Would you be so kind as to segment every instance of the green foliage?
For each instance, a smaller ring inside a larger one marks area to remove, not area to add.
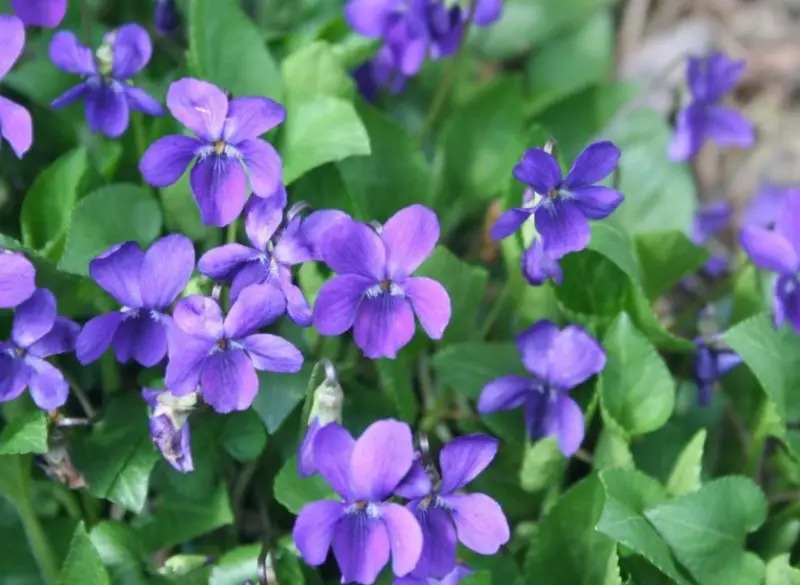
[[[300,477],[297,471],[297,458],[291,457],[283,466],[275,479],[274,494],[277,501],[293,514],[298,514],[304,505],[320,499],[332,499],[335,493],[318,474],[307,478]]]
[[[48,448],[47,443],[47,421],[44,412],[35,410],[14,419],[0,432],[0,455],[12,455],[34,453],[39,454],[47,452]]]
[[[88,585],[111,585],[110,577],[103,565],[100,557],[84,527],[83,523],[79,523],[74,534],[68,555],[60,572],[57,585],[72,585],[78,583],[84,583]]]

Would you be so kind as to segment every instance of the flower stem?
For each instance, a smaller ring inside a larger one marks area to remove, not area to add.
[[[87,45],[91,46],[93,43],[91,32],[91,12],[87,0],[80,0],[79,7],[81,18],[82,33],[84,37],[84,41]]]
[[[58,567],[55,557],[45,534],[31,503],[27,489],[20,499],[16,501],[18,513],[32,553],[41,573],[44,583],[51,585],[56,584],[58,573]]]

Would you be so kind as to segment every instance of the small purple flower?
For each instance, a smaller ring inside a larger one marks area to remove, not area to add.
[[[326,375],[326,379],[314,392],[313,402],[309,418],[309,424],[298,452],[297,463],[297,469],[299,477],[309,477],[317,472],[317,466],[314,459],[314,449],[313,445],[320,429],[329,424],[341,424],[344,395],[341,387],[335,377]]]
[[[155,26],[157,33],[162,36],[170,36],[177,30],[180,25],[180,16],[174,0],[156,0],[155,12],[154,16]]]
[[[36,289],[35,282],[35,268],[23,254],[0,249],[0,308],[14,308],[32,296]]]
[[[4,97],[0,96],[0,134],[10,145],[16,156],[20,159],[32,146],[33,134],[32,119],[27,109]],[[0,80],[2,80],[21,55],[25,44],[25,30],[22,22],[19,18],[9,15],[0,15]]]
[[[534,286],[541,286],[550,278],[555,284],[560,285],[563,279],[563,272],[557,260],[552,258],[544,252],[544,244],[542,238],[535,238],[528,249],[524,251],[521,260],[521,266],[523,275],[530,284]]]
[[[138,24],[127,24],[107,34],[103,45],[98,49],[96,59],[92,54],[91,50],[80,43],[74,33],[67,31],[60,31],[53,36],[49,48],[50,58],[59,69],[81,76],[84,81],[66,92],[52,102],[52,108],[59,109],[81,99],[85,101],[86,118],[92,132],[100,132],[112,138],[121,136],[128,127],[131,109],[155,116],[163,115],[162,105],[143,90],[132,85],[130,79],[145,67],[151,58],[152,46],[148,33]]]
[[[740,233],[740,242],[744,250],[755,265],[762,269],[775,272],[779,275],[774,288],[775,318],[776,326],[781,326],[786,319],[796,332],[800,333],[800,191],[795,191],[785,197],[781,212],[772,231],[756,226],[745,226]]]
[[[516,232],[524,222],[533,216],[536,230],[543,241],[543,254],[556,260],[571,252],[583,250],[588,245],[590,238],[589,219],[596,220],[605,218],[621,204],[624,198],[619,192],[609,187],[595,185],[614,171],[620,156],[620,150],[609,141],[590,144],[578,157],[564,179],[556,157],[540,148],[529,149],[512,172],[515,178],[529,186],[534,192],[534,199],[522,207],[510,209],[503,213],[492,228],[491,232],[493,239],[502,239]]]
[[[198,295],[194,295],[181,300],[173,310],[173,326],[169,328],[169,356],[165,381],[167,387],[177,396],[185,396],[199,389],[201,396],[216,412],[223,413],[249,408],[257,394],[259,385],[256,370],[276,372],[297,372],[302,368],[303,356],[295,346],[277,335],[255,333],[261,328],[273,322],[283,314],[286,308],[285,300],[279,290],[268,284],[250,286],[241,292],[225,318],[216,300]]]
[[[734,211],[729,201],[725,200],[718,200],[706,204],[698,211],[694,218],[691,235],[692,242],[699,247],[711,243],[715,235],[726,228],[731,222]],[[724,249],[713,250],[702,270],[713,277],[721,276],[728,269],[729,259]]]
[[[216,280],[231,282],[231,298],[235,300],[243,289],[253,284],[271,283],[283,293],[286,299],[288,315],[300,326],[310,326],[312,319],[311,309],[301,290],[293,284],[291,266],[314,260],[316,250],[312,238],[308,237],[308,226],[315,237],[337,221],[348,217],[343,211],[327,210],[312,213],[306,220],[297,212],[290,210],[283,229],[279,229],[284,219],[283,209],[286,203],[286,190],[281,186],[279,193],[268,198],[252,197],[245,206],[245,229],[252,247],[233,243],[214,248],[203,255],[198,263],[199,272]]]
[[[175,397],[167,390],[143,388],[142,395],[152,410],[149,422],[150,435],[154,444],[168,463],[176,470],[182,473],[188,473],[194,470],[191,448],[191,436],[188,421],[188,415],[196,400],[196,395],[192,394],[185,397]]]
[[[167,354],[167,332],[170,318],[165,312],[187,285],[194,267],[195,256],[192,242],[183,235],[173,234],[156,241],[145,254],[136,242],[127,242],[113,247],[96,258],[89,264],[89,273],[96,282],[123,306],[120,310],[93,318],[84,327],[78,339],[76,354],[79,361],[84,365],[97,360],[112,345],[118,362],[125,363],[133,360],[146,367],[151,367],[159,363]]]
[[[221,227],[230,224],[241,214],[248,194],[248,179],[253,194],[259,197],[268,197],[278,192],[281,185],[282,165],[280,158],[273,146],[258,137],[285,121],[286,112],[281,105],[265,97],[242,97],[230,100],[224,92],[213,84],[196,79],[184,78],[171,84],[167,96],[167,106],[174,117],[195,134],[197,138],[181,135],[174,135],[163,137],[150,146],[142,158],[139,168],[146,181],[157,188],[174,184],[184,173],[193,159],[197,159],[191,171],[191,187],[205,224]]]
[[[492,461],[497,453],[498,441],[485,435],[469,435],[455,438],[442,449],[439,459],[441,478],[434,486],[418,461],[409,477],[397,490],[397,494],[410,499],[408,509],[413,511],[421,527],[423,536],[423,549],[418,563],[410,575],[419,578],[434,577],[442,580],[456,568],[457,540],[471,550],[484,555],[494,555],[510,539],[510,531],[508,523],[499,504],[487,495],[478,493],[462,493],[463,488],[483,471]]]
[[[10,342],[0,342],[0,403],[16,399],[27,387],[37,406],[42,409],[53,410],[63,405],[67,400],[69,387],[62,374],[58,369],[46,361],[47,357],[73,351],[80,327],[73,321],[56,315],[56,298],[48,289],[38,289],[31,297],[15,309]]]
[[[605,353],[596,340],[578,326],[570,325],[559,331],[558,327],[550,321],[542,320],[517,337],[517,347],[526,369],[535,376],[531,377],[507,375],[490,382],[483,390],[478,402],[478,411],[483,414],[524,406],[526,423],[530,437],[536,439],[546,436],[555,436],[563,453],[569,457],[578,450],[584,438],[584,418],[578,404],[568,396],[567,392],[604,368],[606,361]]]
[[[751,198],[743,213],[743,224],[748,225],[758,226],[766,228],[771,227],[777,222],[785,199],[788,195],[795,193],[800,192],[800,188],[792,186],[780,186],[767,182],[762,182]]]
[[[399,504],[386,502],[411,468],[414,457],[411,431],[407,424],[392,420],[380,420],[370,425],[356,442],[344,428],[336,424],[330,424],[321,429],[314,444],[315,457],[320,473],[343,501],[325,500],[305,505],[297,518],[293,532],[295,543],[302,558],[310,565],[317,566],[325,561],[331,545],[342,575],[341,582],[372,585],[392,554],[392,570],[396,576],[405,576],[417,565],[422,549],[422,533],[419,525],[411,512]]]
[[[689,58],[687,66],[687,78],[692,97],[690,104],[678,113],[675,134],[669,148],[669,157],[676,161],[685,161],[691,159],[698,153],[706,139],[710,138],[722,146],[751,147],[755,141],[755,133],[751,124],[738,112],[733,109],[717,104],[723,97],[732,91],[744,71],[746,64],[744,60],[739,61],[731,59],[723,53],[719,52],[704,58]]]
[[[702,406],[706,406],[710,403],[714,387],[720,378],[740,364],[742,360],[732,349],[722,346],[716,338],[709,341],[698,337],[694,341],[697,352],[694,359],[693,372],[698,389],[698,403]]]
[[[425,277],[411,277],[413,273],[432,252],[439,238],[439,223],[435,213],[422,205],[413,205],[396,212],[377,233],[367,225],[351,220],[342,220],[327,230],[322,247],[323,260],[337,275],[322,286],[315,304],[313,316],[314,325],[322,335],[337,336],[353,327],[355,343],[370,358],[392,357],[412,339],[415,329],[414,314],[419,319],[425,332],[433,339],[440,339],[450,319],[451,307],[448,293],[440,283]]]
[[[393,585],[458,585],[464,577],[471,575],[474,571],[463,565],[457,565],[455,569],[442,579],[428,578],[420,578],[409,576],[399,578],[394,581]]]
[[[58,26],[66,15],[67,5],[67,0],[11,0],[12,8],[18,17],[23,21],[26,26],[37,26],[51,28]],[[4,35],[0,34],[0,38]]]

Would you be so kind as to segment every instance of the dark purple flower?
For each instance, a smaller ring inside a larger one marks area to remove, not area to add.
[[[517,337],[517,346],[525,368],[535,376],[531,377],[513,375],[504,376],[493,381],[484,388],[478,402],[478,411],[483,414],[524,406],[526,422],[529,434],[534,439],[546,436],[555,436],[563,453],[569,457],[579,449],[584,436],[584,418],[578,404],[568,396],[567,392],[604,368],[606,361],[605,353],[596,340],[578,326],[570,325],[559,331],[558,327],[550,321],[542,320]]]
[[[399,94],[405,89],[407,78],[400,70],[394,54],[389,46],[384,45],[377,53],[374,58],[358,67],[353,73],[359,92],[366,101],[372,102],[376,101],[382,88],[386,88],[393,94]]]
[[[697,352],[694,359],[693,372],[698,389],[698,401],[701,406],[706,406],[710,403],[714,387],[720,378],[737,366],[742,363],[742,359],[731,349],[721,345],[717,339],[707,340],[697,337],[694,341]]]
[[[143,388],[142,396],[152,409],[149,421],[150,435],[154,444],[173,468],[182,473],[188,473],[194,470],[191,448],[191,437],[188,416],[196,401],[196,395],[192,394],[182,397],[176,397],[166,390]]]
[[[86,118],[92,132],[100,132],[110,137],[120,137],[128,127],[131,109],[155,116],[163,115],[162,105],[143,90],[132,85],[130,79],[145,67],[152,55],[152,45],[147,31],[137,24],[127,24],[105,35],[105,44],[98,51],[96,60],[89,48],[83,46],[72,32],[60,31],[53,36],[49,49],[50,58],[59,69],[81,76],[84,81],[66,92],[52,102],[52,107],[58,109],[71,104],[80,98],[85,101]]]
[[[420,578],[409,576],[399,578],[394,581],[393,585],[458,585],[463,578],[473,573],[473,571],[464,565],[457,565],[455,569],[442,579],[428,578]]]
[[[595,220],[605,218],[621,204],[624,198],[619,192],[609,187],[595,185],[614,171],[620,156],[620,150],[610,142],[598,142],[588,146],[576,159],[566,178],[562,177],[560,166],[553,155],[540,148],[529,149],[513,172],[515,178],[529,186],[535,194],[530,204],[519,208],[512,208],[503,213],[490,231],[494,239],[502,239],[516,232],[524,222],[533,216],[536,230],[543,241],[543,253],[556,260],[571,252],[583,250],[588,244],[590,239],[589,219]]]
[[[0,249],[0,308],[13,308],[31,297],[36,290],[35,281],[35,268],[23,254]]]
[[[440,339],[450,319],[451,309],[449,296],[441,284],[429,278],[411,276],[433,250],[439,238],[439,223],[435,213],[422,205],[412,205],[397,212],[380,230],[380,235],[367,225],[351,220],[343,220],[327,230],[322,247],[323,260],[337,275],[322,286],[315,304],[313,316],[314,325],[322,335],[340,335],[353,327],[355,344],[370,358],[392,357],[412,339],[415,329],[414,314],[419,319],[425,332],[433,339]]]
[[[232,305],[226,318],[215,300],[198,295],[189,296],[177,303],[173,312],[173,325],[169,330],[169,356],[165,381],[167,387],[177,396],[183,396],[199,390],[202,397],[216,412],[225,413],[249,408],[257,394],[259,385],[256,370],[276,372],[298,372],[302,366],[303,356],[295,346],[277,335],[255,333],[261,328],[275,321],[284,313],[286,306],[284,298],[278,289],[268,284],[247,286]]]
[[[175,32],[180,25],[180,16],[174,0],[156,0],[154,20],[157,33],[162,36],[169,36]]]
[[[411,572],[418,561],[422,548],[422,533],[419,525],[411,512],[399,504],[386,502],[411,468],[414,456],[411,431],[407,424],[392,420],[380,420],[370,425],[356,442],[344,428],[336,424],[329,424],[320,430],[314,444],[314,457],[320,473],[340,497],[342,501],[324,500],[305,505],[297,518],[293,532],[295,543],[302,558],[310,565],[317,566],[325,561],[331,545],[342,575],[341,582],[372,585],[392,554],[392,570],[396,576],[403,576]]]
[[[499,504],[487,495],[478,493],[462,493],[463,488],[483,471],[495,458],[499,441],[485,435],[468,435],[454,439],[442,449],[439,459],[441,478],[434,486],[418,461],[409,477],[397,490],[397,494],[410,499],[408,507],[415,515],[421,527],[423,536],[423,549],[418,563],[410,575],[419,578],[434,577],[442,580],[456,568],[457,541],[476,553],[493,556],[510,539],[510,531],[508,523]]]
[[[162,360],[167,352],[167,332],[170,318],[165,312],[187,285],[194,267],[195,256],[192,242],[183,235],[173,234],[156,241],[145,254],[136,242],[128,242],[115,246],[92,261],[89,266],[89,273],[96,282],[122,305],[121,310],[95,317],[85,325],[78,339],[76,354],[79,361],[84,365],[99,359],[111,344],[118,361],[125,363],[133,360],[146,367],[154,366]]]
[[[744,60],[733,60],[723,53],[719,52],[704,58],[689,58],[687,66],[687,78],[692,97],[690,104],[678,113],[675,134],[669,147],[669,155],[675,161],[685,161],[691,159],[698,153],[706,139],[710,138],[722,146],[751,147],[755,141],[755,133],[751,124],[738,112],[733,109],[717,104],[723,97],[732,91],[744,71],[746,64]]]
[[[19,18],[23,21],[26,26],[37,26],[51,28],[58,26],[65,16],[67,7],[67,0],[11,0],[12,8]]]
[[[0,134],[10,145],[16,156],[20,158],[31,148],[33,138],[32,119],[27,109],[4,97],[0,96]],[[9,15],[0,15],[0,81],[4,77],[19,58],[23,51],[25,40],[25,32],[23,24],[19,18]]]
[[[691,240],[695,245],[702,246],[712,242],[715,235],[727,227],[731,222],[734,211],[729,201],[725,200],[717,200],[704,205],[699,209],[694,218],[691,235]],[[724,248],[715,250],[712,246],[712,253],[703,268],[704,272],[714,277],[720,276],[727,270],[729,262],[728,255]]]
[[[55,367],[46,361],[47,357],[73,351],[80,327],[74,321],[56,315],[56,299],[48,289],[38,289],[31,297],[15,309],[10,342],[0,342],[0,403],[16,399],[27,387],[37,407],[51,411],[63,405],[67,399],[69,387],[61,372]]]
[[[253,284],[271,283],[283,293],[286,299],[288,315],[300,326],[310,326],[312,319],[311,309],[302,292],[292,281],[291,266],[316,259],[316,238],[337,221],[348,217],[343,211],[325,210],[313,213],[304,219],[300,213],[290,210],[283,228],[279,229],[284,221],[283,209],[286,203],[286,193],[282,184],[279,193],[268,198],[252,197],[245,206],[245,229],[252,247],[233,243],[214,248],[203,255],[198,262],[200,272],[216,280],[231,282],[231,298],[235,300],[243,289]]]
[[[191,188],[199,206],[203,222],[208,225],[224,226],[235,220],[242,212],[248,193],[248,178],[251,190],[257,197],[268,197],[278,192],[281,185],[282,165],[280,158],[273,146],[258,137],[285,121],[286,112],[281,105],[265,97],[242,97],[229,100],[225,93],[213,84],[196,79],[184,78],[171,84],[167,96],[167,106],[174,117],[195,134],[197,138],[181,135],[166,136],[153,143],[145,153],[139,167],[146,181],[157,188],[174,184],[183,174],[192,160],[197,159],[191,171]]]
[[[746,225],[753,225],[767,228],[772,226],[776,223],[781,212],[785,198],[789,195],[795,193],[800,192],[800,188],[792,186],[780,186],[767,182],[762,182],[751,198],[743,213],[743,223]]]
[[[777,326],[781,326],[786,319],[794,329],[800,334],[800,191],[795,191],[785,197],[783,205],[773,230],[769,230],[756,226],[745,226],[740,233],[740,242],[743,248],[754,264],[762,269],[775,272],[779,275],[774,288],[775,320]]]

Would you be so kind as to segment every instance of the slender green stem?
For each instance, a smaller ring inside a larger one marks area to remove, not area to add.
[[[492,327],[502,312],[510,295],[511,295],[514,289],[509,278],[504,285],[500,294],[491,308],[489,313],[486,318],[481,329],[481,338],[484,339],[489,333]]]
[[[226,243],[230,244],[236,242],[238,231],[238,219],[227,226],[226,231]]]
[[[54,585],[57,580],[59,569],[55,557],[26,491],[23,497],[17,501],[17,509],[33,556],[38,566],[44,582],[48,585]]]
[[[87,0],[80,0],[79,7],[81,18],[82,33],[84,37],[84,41],[87,45],[91,46],[93,42],[91,31],[91,23],[92,17],[88,2]]]
[[[88,419],[93,419],[96,413],[86,393],[74,377],[68,372],[64,371],[64,376],[71,388],[73,393],[79,402],[85,414]]]
[[[119,391],[121,388],[122,383],[118,365],[114,356],[111,352],[106,352],[101,358],[100,362],[101,370],[101,378],[103,386],[103,390],[107,393],[113,393]]]

